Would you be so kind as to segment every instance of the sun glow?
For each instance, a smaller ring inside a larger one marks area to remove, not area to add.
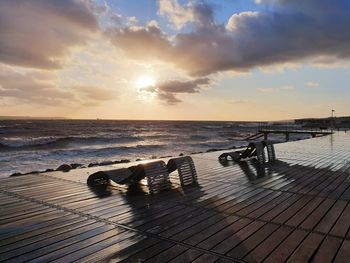
[[[137,88],[141,89],[144,88],[152,86],[156,85],[155,84],[155,79],[150,76],[143,76],[139,77],[136,81],[136,84]]]

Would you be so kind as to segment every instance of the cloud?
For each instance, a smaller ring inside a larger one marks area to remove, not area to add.
[[[184,81],[172,80],[165,82],[162,83],[157,86],[157,89],[162,92],[171,93],[197,93],[201,90],[200,89],[208,85],[209,85],[210,81],[208,78],[201,78],[190,81]]]
[[[63,104],[63,101],[76,101],[76,97],[72,92],[59,88],[54,84],[56,75],[49,72],[35,72],[37,71],[23,73],[17,72],[13,68],[2,66],[0,69],[0,97],[16,99],[24,103],[30,103],[46,105],[52,105]]]
[[[181,29],[184,25],[194,20],[193,14],[189,6],[182,6],[175,0],[159,0],[159,14],[166,17],[177,29]]]
[[[116,98],[116,93],[112,90],[95,86],[76,86],[62,87],[57,84],[59,82],[56,74],[50,71],[36,70],[32,70],[23,72],[19,71],[12,67],[6,66],[0,64],[0,97],[15,100],[20,103],[56,106],[61,105],[79,107],[86,105],[97,105],[102,102]]]
[[[213,13],[212,9],[209,5],[202,1],[196,3],[190,2],[184,5],[180,5],[177,0],[159,0],[159,14],[165,17],[174,25],[176,29],[180,29],[184,26],[189,23],[195,23],[198,27],[206,26],[213,23]]]
[[[296,89],[295,88],[295,87],[290,85],[286,85],[279,88],[279,90],[291,91]]]
[[[152,93],[155,94],[158,99],[165,102],[170,105],[174,105],[182,101],[175,96],[178,94],[184,94],[199,93],[202,88],[208,88],[211,82],[209,78],[199,78],[192,80],[187,81],[171,80],[165,81],[158,84],[158,85],[146,87],[141,89],[140,92]]]
[[[227,102],[227,103],[235,105],[240,104],[245,104],[249,102],[250,101],[238,99],[237,100],[233,99],[228,101]]]
[[[114,28],[110,29],[106,32],[106,36],[117,46],[127,53],[128,56],[135,59],[149,59],[160,58],[167,59],[172,57],[167,53],[171,54],[171,45],[168,40],[166,35],[162,33],[158,27],[154,25],[150,25],[145,27],[136,27]]]
[[[83,99],[83,101],[89,100],[90,101],[101,102],[115,99],[116,95],[115,91],[108,89],[100,87],[92,86],[74,86],[73,90],[78,92],[79,96]]]
[[[350,34],[348,29],[350,25],[350,2],[346,0],[333,1],[325,0],[260,0],[261,10],[257,12],[244,12],[232,15],[225,26],[214,22],[212,8],[203,2],[182,6],[175,0],[160,5],[160,12],[179,27],[187,23],[193,24],[193,31],[169,36],[156,27],[125,28],[121,31],[110,31],[108,37],[112,39],[113,43],[135,59],[155,59],[174,64],[193,76],[203,76],[222,71],[247,71],[256,67],[262,67],[286,63],[296,63],[322,56],[331,57],[337,59],[350,57]],[[178,13],[182,9],[186,10],[183,16]]]
[[[306,87],[311,88],[318,88],[319,87],[319,83],[311,81],[307,82],[305,84]]]
[[[104,11],[91,1],[87,0],[64,0],[60,1],[50,0],[1,0],[0,5],[0,62],[13,65],[44,69],[53,69],[61,67],[64,57],[68,54],[71,47],[84,44],[89,35],[98,30],[98,22],[95,13]]]
[[[290,85],[285,85],[280,87],[274,88],[270,87],[266,88],[257,88],[256,90],[261,93],[270,93],[284,91],[290,91],[295,90],[295,87]]]
[[[162,101],[163,101],[167,104],[170,105],[174,105],[179,103],[182,102],[181,100],[176,97],[173,93],[157,93],[157,98]]]
[[[272,88],[257,88],[256,90],[261,93],[271,93],[276,91],[276,89]]]

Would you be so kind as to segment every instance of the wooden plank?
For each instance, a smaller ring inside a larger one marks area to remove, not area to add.
[[[28,261],[44,254],[46,254],[58,249],[63,246],[68,246],[74,243],[97,234],[111,227],[110,226],[106,226],[102,223],[95,223],[91,222],[90,224],[79,228],[72,231],[68,231],[55,236],[52,236],[42,241],[27,245],[27,246],[16,249],[0,254],[0,257],[2,260],[18,262],[21,261]]]
[[[315,230],[322,233],[328,233],[331,229],[345,208],[347,204],[345,201],[338,200],[334,205],[327,213],[319,223],[316,227]]]
[[[191,228],[191,227],[203,222],[204,221],[208,220],[215,215],[215,212],[211,211],[199,210],[193,217],[189,218],[188,217],[180,223],[176,225],[172,225],[170,228],[165,230],[160,233],[161,236],[169,238],[170,237],[180,233],[184,231],[187,232],[187,229]]]
[[[348,204],[343,211],[339,218],[338,218],[336,223],[331,230],[330,233],[331,234],[336,236],[345,237],[349,229],[350,225],[350,205]]]
[[[312,233],[310,233],[294,252],[288,260],[288,262],[307,262],[312,256],[317,249],[320,243],[321,243],[325,236],[320,234]]]
[[[350,241],[348,240],[344,240],[333,262],[336,263],[345,263],[349,262],[350,254]]]
[[[188,250],[176,257],[169,261],[169,263],[177,263],[192,262],[196,259],[200,257],[203,253],[197,250],[193,249],[188,249]]]
[[[156,243],[156,244],[148,248],[127,258],[121,261],[122,262],[143,262],[165,251],[173,246],[174,244],[170,242],[164,241],[162,242]]]
[[[277,225],[270,224],[266,224],[261,228],[242,242],[237,246],[236,246],[227,253],[227,255],[232,257],[241,259],[245,257],[250,251],[254,250],[254,248],[264,241],[268,236],[278,229]],[[240,236],[240,233],[237,233],[237,236]],[[242,240],[244,237],[243,235]]]
[[[219,231],[216,231],[215,234],[200,242],[197,246],[201,248],[209,250],[211,249],[233,234],[237,232],[244,227],[252,222],[252,221],[248,219],[243,218],[238,220],[231,225],[230,225]]]
[[[35,262],[53,262],[54,260],[62,262],[72,262],[74,256],[82,257],[90,254],[96,249],[102,248],[105,244],[106,240],[110,241],[113,236],[113,242],[117,243],[136,235],[136,232],[126,231],[122,231],[118,228],[114,228],[110,226],[104,229],[108,231],[95,232],[97,233],[88,238],[79,241],[69,245],[70,246],[64,246],[61,248],[57,247],[57,249],[51,252],[35,258]],[[77,252],[78,250],[79,254],[73,252]]]
[[[170,248],[149,259],[146,260],[146,262],[152,263],[156,263],[167,262],[175,258],[187,250],[187,248],[183,246],[179,245],[175,245]]]
[[[285,262],[298,246],[307,235],[307,232],[299,230],[295,230],[266,258],[264,262],[269,262],[273,263],[278,262]]]
[[[303,197],[298,195],[294,194],[289,197],[289,198],[285,200],[281,203],[274,207],[266,213],[261,216],[260,215],[260,219],[266,221],[270,221],[277,216],[282,213],[291,206],[302,198]],[[305,197],[304,200],[305,202]]]
[[[262,262],[279,244],[292,232],[292,228],[288,227],[284,227],[282,226],[275,231],[265,240],[252,251],[242,259],[245,261],[250,262]]]
[[[194,246],[206,239],[222,231],[226,228],[230,226],[235,222],[239,220],[239,218],[235,216],[228,216],[230,217],[226,217],[223,219],[214,224],[213,224],[208,227],[206,227],[200,231],[198,231],[199,229],[198,228],[194,228],[194,230],[195,234],[191,234],[192,231],[190,231],[187,239],[183,240],[183,242]],[[245,223],[249,223],[247,222],[241,222],[241,224]],[[208,242],[208,243],[210,247],[210,242]]]
[[[211,263],[218,262],[219,258],[218,256],[210,254],[203,254],[203,255],[192,261],[192,263],[200,263],[204,262],[207,263]]]
[[[299,226],[304,220],[309,218],[310,213],[312,213],[319,205],[324,199],[319,197],[315,197],[296,213],[284,224],[289,225],[295,227]]]
[[[336,255],[338,251],[338,250],[342,243],[342,239],[337,238],[328,236],[326,236],[321,245],[312,259],[312,262],[323,263],[328,263],[332,262]]]
[[[84,225],[84,218],[76,217],[72,219],[74,220],[69,220],[69,217],[65,217],[65,221],[60,224],[48,227],[42,228],[35,228],[35,231],[31,231],[28,233],[21,235],[12,236],[1,243],[3,244],[0,248],[0,253],[2,253],[30,245],[30,244],[38,242],[46,239],[53,236],[69,231],[71,231]]]
[[[211,232],[209,231],[215,231],[213,226],[216,225],[216,230],[219,230],[224,227],[227,226],[229,220],[231,223],[239,219],[237,217],[233,217],[222,215],[215,213],[215,214],[207,219],[202,221],[197,224],[195,224],[190,227],[186,228],[186,231],[182,231],[170,237],[174,240],[181,241],[188,239],[187,242],[197,242],[193,240],[199,240],[198,243],[202,240],[201,236],[208,235],[206,234]],[[209,232],[205,233],[204,232],[203,234],[204,230],[208,230]]]
[[[304,229],[308,229],[312,230],[320,221],[334,204],[336,201],[337,200],[330,199],[326,199],[304,220],[300,226],[300,227]]]
[[[227,253],[235,247],[242,243],[245,239],[252,235],[264,226],[264,223],[256,221],[253,221],[253,222],[249,224],[241,229],[234,232],[232,231],[230,236],[217,245],[210,250],[220,254],[225,254]]]
[[[147,238],[143,236],[134,236],[134,237],[123,240],[119,242],[111,238],[103,242],[92,248],[86,248],[88,253],[81,254],[79,250],[71,254],[67,255],[67,261],[73,260],[76,262],[88,262],[113,261],[117,262],[125,260],[130,262],[134,259],[130,258],[139,252],[144,251],[158,243],[160,243],[160,239],[151,238]],[[63,257],[61,260],[59,258],[58,262],[65,262]]]

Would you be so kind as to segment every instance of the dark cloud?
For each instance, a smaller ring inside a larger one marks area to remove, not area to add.
[[[176,97],[173,93],[157,93],[157,98],[162,101],[163,101],[167,104],[170,105],[174,105],[179,103],[182,102],[181,100]]]
[[[157,88],[159,91],[169,93],[195,93],[199,92],[202,87],[208,85],[211,81],[207,78],[199,78],[201,79],[197,79],[190,81],[184,81],[172,80],[164,82],[158,85]]]
[[[200,78],[197,79],[186,81],[170,80],[162,82],[155,86],[151,86],[147,87],[141,89],[140,92],[155,93],[158,99],[170,105],[174,105],[182,101],[176,97],[176,94],[184,94],[199,93],[201,89],[206,88],[210,85],[210,78]]]
[[[143,59],[162,58],[166,60],[171,59],[172,47],[166,35],[162,33],[158,27],[154,25],[151,25],[146,27],[137,27],[117,28],[111,29],[106,32],[106,36],[111,39],[112,43],[113,43],[123,50],[132,58],[139,59]]]
[[[0,0],[0,62],[15,65],[29,67],[46,69],[59,68],[61,65],[61,60],[69,51],[70,47],[83,44],[90,33],[98,30],[98,22],[94,14],[96,12],[100,12],[103,10],[95,6],[93,2],[89,0]]]
[[[296,62],[319,57],[350,58],[350,1],[346,0],[333,1],[329,0],[261,0],[261,12],[243,12],[232,16],[226,25],[220,25],[214,22],[211,7],[202,2],[191,9],[194,31],[187,33],[180,33],[172,37],[168,36],[161,32],[159,28],[150,26],[135,28],[126,28],[108,32],[107,36],[112,39],[113,43],[122,49],[132,57],[138,59],[152,58],[174,64],[192,75],[206,75],[220,71],[230,70],[237,71],[246,71],[256,67],[291,62]],[[171,17],[169,9],[166,16]]]

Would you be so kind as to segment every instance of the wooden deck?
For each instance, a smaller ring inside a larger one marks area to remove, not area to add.
[[[131,192],[124,188],[115,187],[100,193],[91,191],[86,184],[88,174],[100,169],[110,169],[117,166],[98,167],[74,170],[68,173],[58,172],[1,179],[0,188],[0,261],[13,262],[94,262],[98,261],[125,262],[285,262],[304,262],[309,260],[315,262],[348,262],[350,254],[350,134],[338,133],[328,136],[276,145],[278,161],[269,167],[258,169],[253,163],[221,165],[216,159],[221,152],[193,155],[198,174],[199,184],[181,189],[174,181],[174,189],[150,196],[142,191]]]

